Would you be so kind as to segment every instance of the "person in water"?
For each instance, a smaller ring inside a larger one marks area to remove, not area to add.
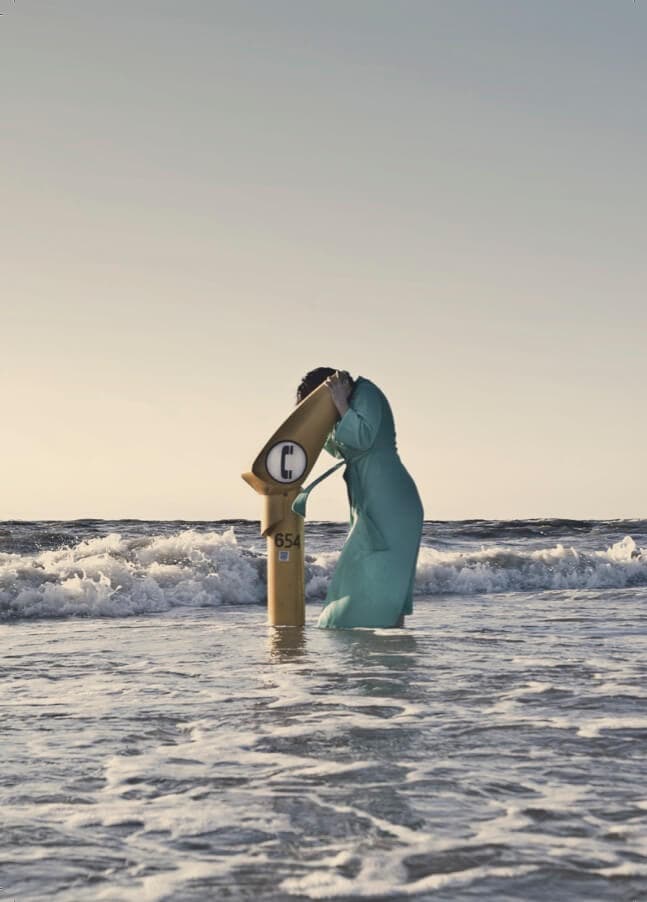
[[[328,589],[325,607],[318,620],[318,626],[324,628],[379,627],[403,626],[405,615],[411,614],[415,572],[423,521],[423,508],[415,483],[402,463],[397,452],[393,415],[387,398],[374,383],[362,377],[353,380],[347,372],[320,367],[306,374],[297,390],[297,402],[301,401],[324,381],[340,416],[324,446],[328,452],[347,463],[344,473],[350,506],[350,530]]]

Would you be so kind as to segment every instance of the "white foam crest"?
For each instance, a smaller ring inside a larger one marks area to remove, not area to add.
[[[647,716],[610,716],[606,717],[601,717],[583,722],[578,726],[577,735],[587,738],[595,738],[599,736],[602,731],[635,730],[647,731]]]
[[[232,527],[222,532],[187,529],[171,534],[126,539],[116,532],[63,548],[22,554],[0,553],[0,620],[47,617],[94,616],[117,617],[158,612],[181,606],[208,606],[260,603],[265,595],[265,556],[240,546]],[[416,594],[471,594],[569,589],[619,588],[647,585],[647,553],[629,536],[603,551],[585,552],[562,546],[531,550],[494,546],[475,551],[443,551],[425,545],[420,549],[415,588]],[[306,555],[306,600],[322,601],[340,555],[338,550]]]
[[[626,861],[622,863],[611,867],[596,870],[596,873],[607,878],[618,877],[625,877],[629,878],[636,877],[647,877],[647,864],[642,863]],[[640,898],[636,896],[636,901]]]
[[[383,858],[367,859],[357,877],[350,879],[332,871],[317,870],[301,878],[287,878],[281,885],[281,889],[290,894],[306,896],[313,899],[338,898],[377,898],[392,897],[397,893],[398,898],[414,896],[422,892],[431,892],[442,889],[465,886],[491,878],[508,879],[527,875],[537,870],[536,866],[522,865],[509,867],[495,866],[478,866],[455,872],[429,875],[413,882],[407,883],[397,879],[397,872],[390,876],[386,870]]]
[[[8,554],[0,556],[0,619],[83,616],[104,616],[117,617],[163,611],[179,606],[207,606],[257,603],[262,600],[265,590],[262,575],[263,558],[238,546],[233,528],[220,533],[186,530],[167,536],[154,536],[149,538],[125,539],[116,534],[81,542],[74,546],[20,555]]]
[[[416,592],[426,594],[473,594],[523,591],[575,589],[616,588],[647,585],[647,551],[639,548],[629,535],[604,551],[584,552],[558,544],[552,548],[527,550],[497,546],[482,548],[478,551],[442,551],[424,545],[420,550],[416,581]]]
[[[328,585],[340,555],[339,551],[333,552],[323,552],[317,555],[306,554],[305,561],[305,588],[306,600],[321,600],[325,598]]]

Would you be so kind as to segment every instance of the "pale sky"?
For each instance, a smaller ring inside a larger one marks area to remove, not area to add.
[[[184,518],[259,517],[261,500],[239,477],[291,408],[298,380],[311,367],[330,364],[370,378],[385,391],[394,409],[401,456],[419,485],[427,519],[479,517],[647,517],[646,417],[647,253],[647,0],[397,0],[0,0],[1,120],[0,312],[1,473],[0,519],[99,517]],[[343,481],[333,477],[310,498],[309,517],[341,520],[348,516]]]

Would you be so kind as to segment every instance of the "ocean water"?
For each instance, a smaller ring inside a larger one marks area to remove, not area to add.
[[[0,900],[287,900],[342,899],[647,900],[647,521],[547,521],[426,523],[418,568],[414,614],[404,629],[327,632],[314,627],[347,528],[343,524],[307,523],[307,624],[304,630],[267,628],[264,607],[264,545],[255,522],[201,522],[88,521],[0,523]]]

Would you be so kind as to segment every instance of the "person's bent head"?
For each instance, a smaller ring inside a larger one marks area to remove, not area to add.
[[[296,400],[297,404],[301,402],[310,394],[324,382],[336,373],[341,373],[343,372],[329,367],[318,367],[308,372],[303,378],[297,389],[296,396]],[[353,381],[349,374],[344,372],[343,374],[352,387]]]

